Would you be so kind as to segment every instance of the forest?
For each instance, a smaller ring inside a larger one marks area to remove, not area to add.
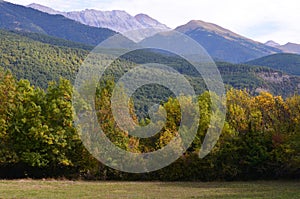
[[[27,79],[35,86],[46,89],[49,81],[58,81],[60,77],[66,78],[73,83],[79,68],[89,54],[89,50],[94,47],[51,37],[42,34],[34,33],[28,33],[13,31],[0,30],[0,66],[6,70],[10,70],[17,79]],[[260,66],[256,66],[245,64],[234,64],[223,62],[215,62],[220,72],[224,82],[227,86],[239,89],[247,89],[253,94],[257,93],[256,89],[259,88],[270,92],[276,95],[287,97],[299,92],[298,87],[300,80],[299,76],[291,75],[286,75],[284,72],[273,69]],[[122,56],[127,62],[122,70],[129,70],[133,63],[140,64],[149,62],[169,65],[179,72],[185,75],[200,94],[204,90],[203,81],[200,75],[196,73],[194,69],[185,61],[173,55],[157,52],[150,50],[141,50]],[[273,81],[274,78],[280,81]]]
[[[70,81],[62,78],[57,82],[49,82],[47,89],[32,86],[28,80],[17,80],[10,72],[2,70],[0,74],[0,141],[0,178],[18,178],[29,177],[33,178],[58,177],[89,179],[147,180],[205,180],[273,179],[284,178],[297,178],[300,174],[300,95],[294,95],[284,99],[280,96],[275,96],[267,92],[263,92],[258,95],[251,95],[248,90],[228,89],[226,96],[226,105],[227,109],[226,120],[221,136],[213,150],[203,159],[199,158],[198,153],[209,124],[210,116],[215,110],[211,103],[209,92],[204,92],[198,96],[200,115],[199,127],[196,138],[186,152],[178,160],[167,167],[157,171],[143,174],[131,174],[111,169],[100,163],[86,150],[81,141],[79,133],[73,122],[75,115],[72,106],[73,87]],[[99,121],[103,130],[113,143],[126,150],[138,153],[153,151],[163,147],[176,135],[180,121],[180,111],[178,100],[171,97],[162,105],[169,114],[165,125],[158,134],[150,138],[144,139],[139,139],[122,132],[116,125],[112,117],[110,97],[114,86],[114,81],[108,79],[104,87],[96,92],[96,104]],[[133,118],[142,125],[148,122],[137,119],[132,105],[130,107]]]

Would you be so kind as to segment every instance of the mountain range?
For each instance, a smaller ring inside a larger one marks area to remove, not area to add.
[[[300,54],[300,45],[298,44],[293,43],[289,42],[284,45],[281,45],[271,40],[269,41],[268,41],[264,44],[266,45],[277,48],[281,50],[286,53],[289,53]]]
[[[138,40],[140,40],[146,37],[151,36],[158,32],[163,31],[171,29],[170,28],[145,14],[139,14],[135,16],[132,16],[126,12],[121,10],[105,11],[96,10],[92,9],[88,9],[80,11],[64,12],[58,11],[48,7],[38,4],[34,3],[26,6],[52,15],[62,15],[67,18],[71,19],[86,25],[101,28],[107,28],[123,34],[127,33],[130,35],[133,30],[140,31],[147,29],[151,29],[151,34],[149,34],[149,31],[143,31],[143,36]]]
[[[152,18],[145,14],[140,14],[133,16],[124,11],[117,10],[111,11],[103,11],[87,9],[81,11],[63,12],[38,4],[31,4],[26,7],[2,1],[0,4],[0,28],[14,31],[34,37],[39,37],[48,41],[56,39],[56,43],[61,43],[65,44],[64,40],[73,41],[72,46],[85,46],[85,49],[90,49],[106,39],[120,32],[125,35],[124,42],[135,44],[129,36],[125,34],[133,30],[149,28],[151,32],[139,32],[141,37],[135,37],[141,40],[147,36],[142,42],[148,41],[157,33],[152,29],[157,29],[166,31],[170,30],[167,26]],[[198,20],[192,20],[186,24],[179,26],[175,30],[187,35],[197,42],[217,61],[224,61],[234,63],[242,63],[270,55],[287,52],[300,54],[300,45],[291,43],[284,45],[280,45],[275,42],[271,41],[264,44],[250,39],[235,33],[218,25]],[[42,33],[50,37],[42,37],[30,33]]]
[[[217,60],[226,61],[234,63],[238,63],[247,61],[275,53],[290,52],[276,46],[266,45],[252,40],[232,32],[215,24],[205,22],[198,20],[193,20],[185,24],[174,29],[189,36],[203,46],[212,57]],[[140,14],[133,16],[124,11],[117,10],[109,11],[103,11],[87,9],[80,11],[63,12],[38,4],[30,4],[28,7],[53,15],[62,15],[68,18],[89,26],[107,28],[123,34],[136,42],[138,42],[145,38],[149,37],[161,31],[166,31],[170,29],[167,26],[152,18],[145,14]],[[140,30],[132,38],[131,36],[133,30]],[[144,29],[148,29],[150,31],[141,31]]]

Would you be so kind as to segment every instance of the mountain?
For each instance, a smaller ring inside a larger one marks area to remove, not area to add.
[[[266,45],[277,48],[281,50],[285,53],[289,53],[300,54],[300,44],[292,43],[289,42],[284,45],[281,45],[273,41],[269,41],[264,44]]]
[[[54,15],[57,14],[63,15],[63,12],[60,12],[53,9],[39,4],[33,3],[27,6],[28,7],[41,11],[42,12],[43,12]]]
[[[107,11],[101,11],[92,9],[88,9],[81,11],[77,11],[65,12],[57,11],[45,6],[38,4],[31,4],[27,6],[29,7],[49,14],[59,14],[83,24],[95,27],[107,28],[113,30],[117,32],[124,33],[129,32],[135,30],[150,29],[152,30],[152,34],[147,33],[143,33],[145,37],[153,35],[161,30],[168,30],[169,28],[165,25],[152,18],[147,15],[143,14],[139,14],[135,16],[131,16],[131,15],[124,11],[119,10]],[[155,31],[154,29],[159,29]]]
[[[280,46],[279,50],[280,49],[287,53],[291,53],[300,54],[300,44],[290,43],[290,42],[286,44],[281,46]]]
[[[145,14],[141,14],[143,13],[139,14],[133,17],[145,28],[150,28],[165,29],[165,30],[170,29],[167,26],[152,18]]]
[[[278,48],[279,46],[280,48],[280,44],[273,41],[274,40],[270,40],[266,42],[265,45],[272,47]]]
[[[244,37],[237,34],[231,31],[214,24],[198,20],[193,20],[182,26],[177,27],[176,30],[185,34],[189,36],[203,46],[207,51],[214,59],[219,60],[235,63],[245,62],[245,61],[265,56],[270,54],[277,53],[281,52],[281,50],[263,44]]]
[[[10,30],[15,30],[19,31],[28,32],[41,33],[71,41],[78,42],[90,45],[97,45],[104,40],[113,35],[116,34],[114,31],[108,29],[91,27],[69,19],[63,16],[59,15],[52,15],[30,8],[2,1],[0,4],[0,28]]]
[[[245,63],[248,64],[262,66],[266,66],[276,70],[279,70],[292,75],[296,75],[300,76],[300,55],[287,53],[278,53],[280,54],[271,55],[257,59],[247,62]]]

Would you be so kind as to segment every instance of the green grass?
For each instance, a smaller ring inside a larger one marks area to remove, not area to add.
[[[261,198],[275,198],[298,199],[300,198],[300,181],[291,181],[287,182],[283,181],[273,181],[267,182],[263,181],[253,182],[211,182],[207,183],[195,182],[95,182],[73,181],[62,181],[48,180],[44,181],[28,180],[2,180],[0,183],[0,198],[107,198],[111,199],[118,198],[209,198],[221,198],[232,199],[236,198],[240,199]]]

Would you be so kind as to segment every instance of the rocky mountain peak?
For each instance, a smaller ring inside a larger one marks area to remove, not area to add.
[[[121,10],[103,11],[92,9],[86,9],[81,11],[61,12],[45,6],[37,4],[31,4],[27,6],[49,14],[60,14],[68,18],[79,22],[83,24],[95,27],[107,28],[123,34],[123,33],[130,32],[134,30],[153,29],[159,29],[168,30],[169,28],[165,25],[145,14],[139,14],[135,16],[131,15],[125,11]],[[141,38],[149,35],[149,31],[147,31],[147,34],[143,36],[143,32],[139,33]],[[153,34],[156,32],[153,30]]]
[[[274,40],[270,40],[266,42],[265,45],[273,47],[279,47],[280,45],[280,44],[273,41]]]

